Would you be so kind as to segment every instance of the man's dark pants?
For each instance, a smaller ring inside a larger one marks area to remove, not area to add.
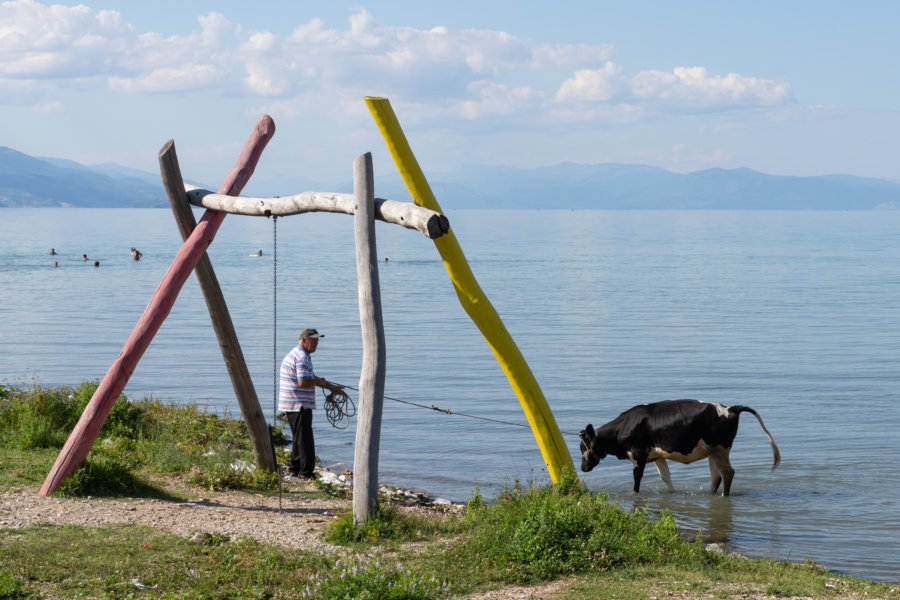
[[[300,412],[288,412],[286,415],[291,428],[292,436],[292,448],[290,462],[290,474],[308,477],[314,477],[315,453],[312,425],[313,410],[306,408],[301,408]]]

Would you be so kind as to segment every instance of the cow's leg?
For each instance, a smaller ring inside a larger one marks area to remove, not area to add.
[[[730,448],[718,448],[710,452],[711,471],[713,467],[712,463],[714,462],[719,476],[721,479],[723,487],[722,496],[729,496],[732,482],[735,472],[731,465],[729,460]],[[718,487],[718,481],[714,480],[715,488],[713,492],[714,494]]]
[[[654,463],[661,477],[666,484],[670,492],[674,492],[675,489],[672,483],[669,469],[666,460],[662,458],[658,458]]]
[[[711,479],[710,493],[714,494],[717,492],[722,480],[722,477],[719,470],[715,460],[712,456],[708,456]]]
[[[634,485],[633,489],[634,493],[639,493],[641,479],[642,479],[646,462],[646,454],[642,453],[632,453],[632,459],[635,465],[633,471]]]

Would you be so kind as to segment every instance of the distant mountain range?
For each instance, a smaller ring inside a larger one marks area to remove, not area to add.
[[[645,165],[564,163],[551,167],[524,169],[500,166],[473,166],[452,171],[427,174],[434,193],[444,209],[644,209],[847,210],[900,209],[900,182],[843,175],[800,177],[768,175],[748,169],[710,169],[683,174]],[[70,160],[33,157],[6,147],[0,147],[0,207],[146,207],[169,206],[158,175],[113,164],[86,166]],[[301,177],[283,177],[259,182],[255,189],[266,189],[266,196],[291,194],[309,190],[349,192],[352,184],[319,185]],[[377,178],[375,188],[377,196],[408,201],[409,195],[398,176]]]

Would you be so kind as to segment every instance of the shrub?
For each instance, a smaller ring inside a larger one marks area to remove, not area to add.
[[[5,387],[0,402],[0,429],[5,446],[27,450],[43,448],[61,448],[74,428],[98,386],[96,381],[83,383],[76,389],[65,387],[46,389],[37,384],[29,391]],[[125,436],[130,437],[143,434],[145,427],[145,411],[122,395],[117,398],[99,434],[100,438],[112,436]]]
[[[628,513],[618,506],[609,503],[606,496],[592,493],[578,480],[573,471],[564,473],[559,484],[507,490],[499,496],[495,505],[472,503],[466,517],[467,533],[454,551],[456,558],[475,570],[500,569],[502,579],[515,582],[544,580],[566,574],[610,569],[623,564],[690,558],[703,550],[681,541],[670,514],[653,522],[644,512]]]
[[[235,489],[243,489],[265,491],[273,491],[278,489],[278,474],[273,472],[229,464],[216,463],[212,465],[208,465],[203,469],[196,469],[189,479],[194,484],[214,490]]]
[[[347,510],[329,524],[325,533],[325,538],[333,543],[351,546],[358,545],[370,545],[421,540],[460,532],[463,523],[454,515],[431,514],[424,516],[418,513],[403,513],[388,500],[382,500],[366,523],[355,524],[351,508]]]
[[[402,523],[403,519],[395,507],[385,502],[381,502],[374,513],[366,523],[355,524],[352,510],[347,510],[336,519],[330,523],[326,533],[326,539],[334,543],[345,545],[350,545],[363,543],[374,544],[396,537],[401,531],[408,530],[408,526]]]
[[[24,591],[24,585],[22,581],[9,575],[4,572],[0,572],[0,599],[5,600],[16,600],[28,597]]]
[[[149,496],[163,497],[167,496],[162,490],[145,482],[133,474],[129,468],[118,460],[108,458],[98,460],[88,459],[71,474],[55,492],[60,495],[68,497],[83,496]]]

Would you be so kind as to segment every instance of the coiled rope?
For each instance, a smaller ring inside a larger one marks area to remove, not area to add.
[[[322,388],[324,398],[324,406],[326,417],[333,427],[339,429],[345,429],[349,426],[350,418],[356,415],[356,406],[348,394],[341,389],[331,391],[326,393],[324,388]]]

